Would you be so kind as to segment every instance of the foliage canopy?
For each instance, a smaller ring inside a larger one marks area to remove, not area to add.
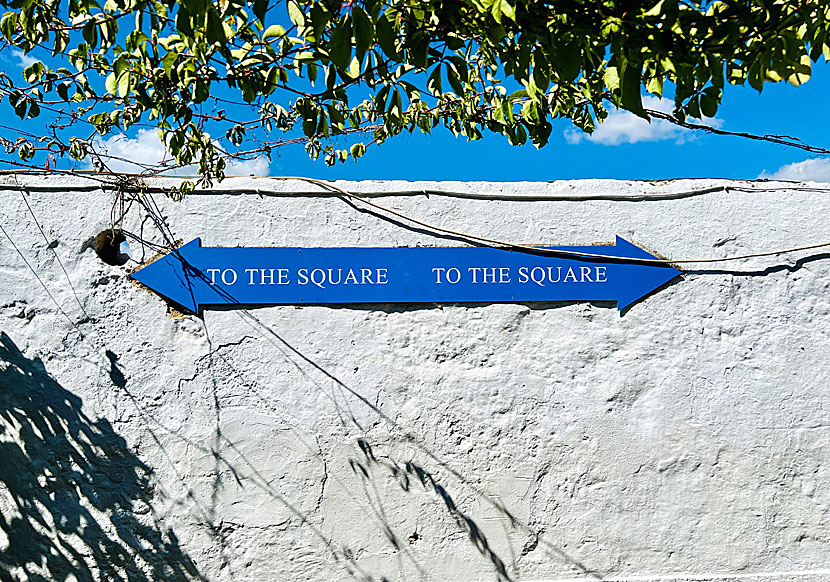
[[[475,140],[488,131],[507,136],[511,144],[546,144],[555,118],[566,118],[588,133],[606,117],[607,103],[648,118],[642,103],[642,90],[661,97],[665,86],[673,94],[676,118],[715,116],[726,85],[747,83],[760,92],[765,82],[803,83],[810,77],[811,63],[830,56],[830,5],[824,0],[627,0],[345,0],[204,0],[57,0],[0,0],[5,10],[0,25],[7,47],[40,59],[25,67],[22,80],[0,72],[0,94],[21,119],[49,116],[50,134],[4,141],[7,153],[33,164],[40,156],[106,161],[100,150],[101,136],[133,126],[156,128],[177,164],[197,163],[203,179],[222,178],[227,157],[260,155],[291,141],[304,141],[310,154],[331,163],[363,155],[368,145],[380,143],[404,131],[430,131],[438,125]]]

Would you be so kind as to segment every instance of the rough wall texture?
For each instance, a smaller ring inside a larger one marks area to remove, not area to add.
[[[108,267],[91,250],[88,239],[110,225],[113,194],[86,190],[91,181],[3,177],[0,195],[0,557],[0,580],[262,581],[281,580],[450,580],[677,579],[830,580],[830,391],[830,256],[824,251],[692,267],[683,279],[621,314],[611,305],[506,304],[405,307],[272,307],[248,311],[207,311],[202,319],[172,317],[161,299],[127,280],[128,267]],[[446,190],[479,196],[379,195],[374,201],[436,224],[518,242],[586,245],[622,236],[672,259],[726,256],[830,241],[830,194],[791,184],[684,181],[651,183],[583,181],[544,183],[339,183],[355,192]],[[148,198],[131,202],[124,228],[155,244],[165,243],[153,215],[163,217],[174,239],[201,237],[206,246],[385,246],[462,244],[384,221],[306,183],[233,178],[221,188],[257,190],[269,195],[201,193],[177,203],[156,195],[152,214]],[[156,251],[132,242],[134,258],[148,258]],[[665,195],[714,187],[708,194],[669,197]],[[565,200],[610,195],[630,200]]]

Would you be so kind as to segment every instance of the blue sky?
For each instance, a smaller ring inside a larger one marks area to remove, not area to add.
[[[310,161],[301,145],[284,147],[274,153],[270,164],[266,158],[232,166],[229,173],[247,174],[296,175],[326,179],[480,180],[509,181],[597,178],[639,179],[698,178],[727,178],[750,179],[765,177],[830,181],[830,159],[818,159],[798,149],[734,137],[708,135],[680,129],[661,121],[647,123],[625,112],[613,112],[592,138],[580,133],[565,121],[556,122],[549,144],[539,151],[530,144],[519,147],[510,146],[505,138],[493,135],[472,143],[439,128],[430,136],[405,134],[368,150],[364,158],[329,168],[320,160]],[[825,116],[830,85],[830,68],[823,61],[814,66],[812,80],[798,88],[781,83],[766,85],[762,95],[748,87],[728,87],[716,119],[706,121],[727,130],[764,134],[787,134],[815,146],[830,147],[830,123]],[[151,162],[165,154],[153,131],[140,135],[133,133],[109,140],[112,153]],[[21,123],[5,101],[0,109],[3,124],[17,127]],[[23,60],[6,49],[1,55],[6,69],[20,68]],[[670,104],[649,96],[648,107],[669,110]],[[26,130],[37,134],[39,120],[26,121]],[[13,136],[4,129],[0,135]],[[114,169],[137,171],[127,167]]]
[[[830,180],[830,160],[809,160],[813,156],[797,149],[734,137],[707,135],[680,129],[663,122],[649,124],[627,113],[615,112],[592,139],[574,140],[574,128],[565,121],[557,122],[549,144],[538,150],[530,144],[519,147],[510,146],[505,138],[493,135],[474,143],[455,137],[446,130],[437,130],[430,136],[404,135],[371,150],[357,162],[326,168],[308,160],[301,146],[282,150],[272,163],[272,173],[299,175],[329,179],[481,180],[508,181],[595,178],[639,179],[694,178],[727,178],[754,179],[765,173],[783,178]],[[749,87],[728,87],[716,122],[722,129],[762,134],[788,134],[815,146],[830,147],[830,120],[826,116],[830,86],[830,68],[823,61],[814,66],[813,79],[798,88],[781,83],[767,85],[761,95]]]

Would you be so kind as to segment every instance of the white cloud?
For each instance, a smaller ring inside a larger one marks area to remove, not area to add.
[[[114,172],[140,173],[150,168],[154,168],[165,162],[171,165],[176,164],[154,130],[140,129],[135,138],[128,138],[120,133],[103,140],[98,140],[95,145],[96,151],[106,155],[101,157],[107,167]],[[268,175],[270,163],[266,157],[258,156],[248,160],[228,160],[225,175]],[[169,170],[163,174],[177,176],[196,175],[198,165],[192,164]],[[87,167],[92,169],[92,163],[88,158]]]
[[[765,170],[757,177],[761,179],[800,181],[830,182],[830,159],[809,159],[802,161],[782,166],[774,172],[770,173]]]
[[[13,49],[12,56],[18,60],[18,64],[22,70],[40,60],[31,54],[26,54],[22,51],[18,49]]]
[[[106,139],[97,140],[95,147],[96,151],[103,154],[102,158],[107,167],[114,172],[124,172],[139,173],[145,170],[147,166],[154,166],[164,161],[170,161],[171,157],[155,131],[140,129],[136,137],[132,139],[120,134],[113,135]],[[174,174],[185,174],[184,167],[170,172]]]
[[[224,173],[229,176],[235,176],[233,175],[244,176],[252,175],[259,176],[265,176],[269,175],[270,165],[270,161],[264,156],[258,156],[248,160],[240,160],[232,159],[228,161],[227,166]]]
[[[696,137],[695,131],[685,129],[664,120],[652,119],[650,123],[628,111],[612,109],[604,122],[598,125],[594,133],[589,135],[576,128],[566,130],[564,137],[569,144],[577,144],[584,140],[604,145],[611,145],[630,144],[646,141],[672,140],[676,143],[681,144]],[[643,101],[644,108],[668,113],[672,112],[674,105],[672,100],[659,98],[651,96],[644,96]],[[723,123],[717,119],[706,119],[707,124],[718,127]]]

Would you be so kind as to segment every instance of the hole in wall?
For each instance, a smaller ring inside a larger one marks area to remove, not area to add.
[[[106,229],[95,236],[93,247],[99,258],[108,265],[119,266],[126,264],[131,258],[128,244],[124,235],[120,229]]]

